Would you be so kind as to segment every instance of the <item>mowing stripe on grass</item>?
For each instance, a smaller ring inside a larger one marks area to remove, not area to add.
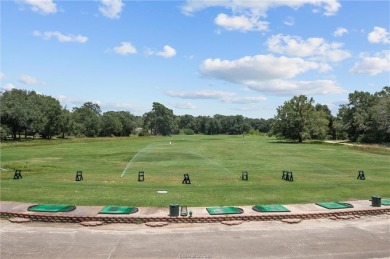
[[[235,207],[214,207],[210,208],[206,208],[206,209],[210,215],[217,215],[234,214],[241,214],[243,213],[243,209]]]
[[[121,175],[121,179],[123,177],[126,172],[129,167],[130,169],[130,167],[135,159],[136,159],[138,155],[145,152],[146,150],[147,149],[153,144],[155,143],[150,143],[133,156],[132,158],[126,166]]]
[[[217,166],[222,168],[226,171],[232,174],[236,177],[237,177],[239,176],[227,168],[223,166],[217,162],[202,155],[198,153],[190,152],[188,153],[198,156],[215,165],[217,165]]]
[[[68,212],[76,209],[76,206],[72,205],[64,205],[46,204],[41,204],[37,205],[29,206],[28,211],[39,212]]]
[[[101,214],[130,214],[134,213],[138,211],[138,208],[133,207],[121,206],[106,206],[98,213]]]
[[[320,203],[315,203],[315,204],[328,209],[338,209],[353,208],[353,205],[347,203],[335,202],[322,202]]]
[[[257,206],[253,206],[252,209],[258,212],[290,212],[290,210],[289,210],[282,205],[255,205]]]

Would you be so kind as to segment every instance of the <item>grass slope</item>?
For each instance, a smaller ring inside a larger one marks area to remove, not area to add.
[[[176,203],[189,206],[209,206],[279,204],[367,199],[374,195],[390,197],[390,174],[389,151],[378,154],[335,144],[301,144],[281,143],[269,138],[254,136],[235,136],[200,136],[176,136],[170,137],[87,139],[1,143],[1,168],[6,170],[1,170],[1,200],[41,203],[62,203],[80,205],[153,206],[164,207],[171,203]],[[283,170],[293,171],[294,182],[281,180]],[[23,180],[12,180],[15,168],[22,169]],[[366,180],[356,180],[358,170],[365,170]],[[249,174],[249,181],[240,181],[242,170],[247,170]],[[182,184],[183,173],[189,173],[191,184]],[[75,177],[78,170],[83,171],[83,181],[76,182]],[[145,171],[145,181],[138,182],[138,171]],[[167,190],[168,194],[158,194],[157,190]]]

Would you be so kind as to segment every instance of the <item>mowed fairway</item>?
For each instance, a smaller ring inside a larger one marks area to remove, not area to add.
[[[190,206],[208,206],[305,203],[325,201],[340,201],[360,199],[370,199],[373,194],[390,198],[390,152],[384,151],[377,154],[341,145],[331,144],[294,144],[279,142],[271,138],[255,136],[199,136],[145,137],[35,141],[1,144],[1,200],[37,203],[47,203],[85,205],[150,206],[165,207],[172,203]],[[293,171],[294,182],[289,182],[281,179],[283,170]],[[13,180],[15,168],[22,170],[22,179]],[[359,169],[364,170],[367,180],[356,180]],[[78,169],[83,172],[84,181],[74,181]],[[241,181],[242,170],[247,170],[249,174],[249,181]],[[184,173],[188,173],[192,184],[182,184]],[[138,171],[145,171],[145,181],[138,182]],[[158,194],[157,190],[166,190],[167,194]]]

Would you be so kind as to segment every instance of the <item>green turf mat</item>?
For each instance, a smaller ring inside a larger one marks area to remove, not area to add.
[[[381,205],[387,206],[390,205],[390,199],[382,199],[381,201]]]
[[[68,212],[76,209],[76,206],[72,205],[64,205],[46,204],[41,204],[37,205],[29,206],[28,211],[39,212]]]
[[[101,214],[130,214],[134,213],[138,211],[138,208],[133,207],[121,206],[106,206],[98,213]]]
[[[330,209],[338,209],[353,208],[353,205],[347,203],[335,202],[324,202],[320,203],[317,203],[315,204],[325,208]]]
[[[290,210],[289,210],[282,205],[255,205],[257,206],[253,206],[252,209],[258,212],[290,212]]]
[[[243,213],[243,210],[241,208],[233,207],[214,207],[212,208],[206,208],[209,214],[212,215],[216,215],[233,214],[239,214]]]

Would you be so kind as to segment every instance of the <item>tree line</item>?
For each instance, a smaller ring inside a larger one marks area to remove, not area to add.
[[[38,94],[34,91],[14,89],[0,93],[0,138],[4,140],[10,137],[14,140],[29,136],[50,139],[55,136],[64,138],[69,136],[84,137],[128,136],[132,134],[144,135],[199,134],[228,134],[233,135],[266,133],[271,136],[275,136],[280,139],[286,139],[301,142],[308,139],[348,139],[352,141],[381,143],[390,141],[390,87],[384,87],[382,91],[374,93],[356,91],[349,95],[349,103],[340,106],[337,116],[333,116],[327,105],[315,104],[313,98],[309,98],[303,95],[294,97],[277,108],[277,112],[273,119],[261,119],[248,118],[241,115],[232,115],[228,116],[218,114],[211,116],[174,115],[172,110],[157,102],[153,103],[152,110],[141,116],[134,115],[127,111],[108,111],[103,113],[99,105],[91,102],[87,102],[70,110],[62,106],[58,100],[50,96]]]
[[[319,104],[314,105],[314,100],[303,95],[294,97],[277,108],[277,112],[271,125],[271,129],[269,135],[282,139],[289,139],[301,142],[308,139],[317,139],[321,140],[326,139],[339,139],[343,140],[348,139],[353,142],[376,143],[390,143],[390,87],[386,86],[380,91],[373,94],[367,92],[357,91],[349,94],[348,103],[340,106],[337,116],[333,116],[327,106]]]
[[[134,115],[127,111],[108,111],[103,113],[99,105],[88,101],[79,107],[74,107],[71,111],[61,105],[58,100],[50,96],[38,94],[34,91],[29,91],[17,89],[0,93],[0,136],[2,140],[9,138],[16,139],[31,137],[40,137],[46,139],[50,139],[55,136],[64,138],[69,136],[86,137],[127,136],[133,134],[138,134],[142,136],[149,135],[194,134],[242,134],[252,132],[269,132],[270,120],[245,118],[241,115],[232,116],[216,115],[212,117],[208,116],[199,116],[195,117],[191,115],[175,116],[172,110],[155,101],[151,111],[141,116]]]

